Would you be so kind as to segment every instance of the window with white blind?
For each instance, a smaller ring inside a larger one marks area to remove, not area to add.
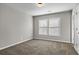
[[[60,36],[60,18],[49,18],[51,19],[47,19],[39,20],[39,35],[43,35],[56,36]]]
[[[42,20],[39,20],[39,34],[44,35],[48,35],[47,30],[48,32],[48,20],[46,19]]]

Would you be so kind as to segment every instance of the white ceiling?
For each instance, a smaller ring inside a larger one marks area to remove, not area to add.
[[[20,11],[28,13],[34,16],[39,15],[52,13],[64,11],[70,10],[74,7],[76,3],[45,3],[43,7],[37,7],[35,3],[9,3],[11,4],[7,4],[7,5],[16,9]]]

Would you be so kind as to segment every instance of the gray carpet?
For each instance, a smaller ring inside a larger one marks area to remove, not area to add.
[[[29,40],[31,41],[24,42],[20,44],[7,48],[0,51],[0,54],[3,55],[77,55],[76,51],[74,49],[71,44],[58,42],[49,41],[43,40]]]

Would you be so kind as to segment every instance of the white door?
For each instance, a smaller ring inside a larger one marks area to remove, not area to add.
[[[78,52],[79,50],[79,5],[77,8],[77,14],[76,25],[76,36],[77,46]]]
[[[78,6],[75,10],[73,17],[74,17],[73,21],[74,19],[73,23],[74,25],[73,24],[74,28],[74,39],[73,37],[74,41],[74,46],[78,53],[79,51],[79,8]]]

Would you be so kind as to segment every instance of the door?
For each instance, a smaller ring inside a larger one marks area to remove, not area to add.
[[[76,25],[76,36],[77,46],[78,52],[79,50],[79,5],[77,8],[77,14]]]
[[[73,23],[74,35],[73,39],[74,43],[73,41],[74,45],[74,46],[78,53],[79,51],[79,7],[76,7],[75,11],[74,12],[73,19]]]

